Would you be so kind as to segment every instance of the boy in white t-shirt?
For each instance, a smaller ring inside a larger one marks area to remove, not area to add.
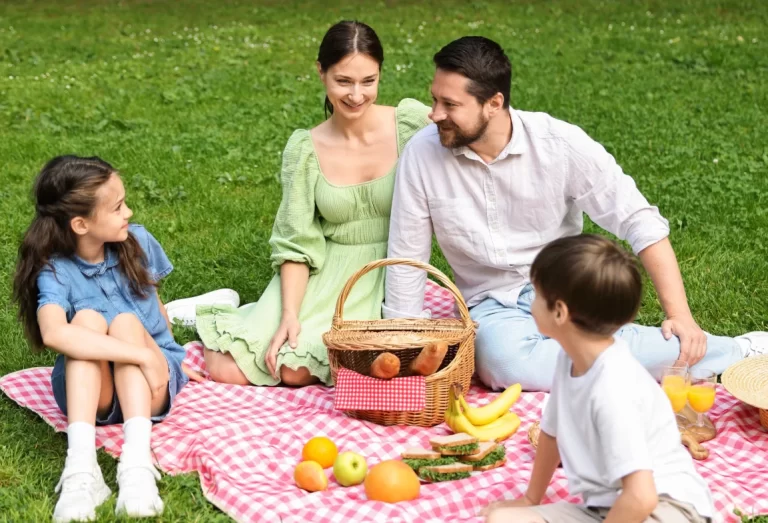
[[[556,240],[543,249],[532,264],[530,275],[536,293],[531,312],[541,333],[559,342],[563,350],[558,357],[553,388],[541,421],[541,432],[531,478],[525,495],[520,500],[496,502],[485,509],[488,523],[507,522],[543,523],[604,521],[621,523],[644,522],[679,523],[709,521],[714,513],[711,495],[705,482],[694,469],[692,459],[682,445],[674,414],[669,401],[656,381],[631,354],[625,342],[612,337],[618,328],[632,321],[639,309],[642,292],[642,280],[634,257],[613,242],[598,235],[580,235]],[[560,461],[568,480],[570,493],[583,496],[584,505],[562,503],[539,505]]]

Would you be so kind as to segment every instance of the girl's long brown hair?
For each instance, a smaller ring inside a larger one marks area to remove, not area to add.
[[[19,307],[18,317],[24,328],[25,334],[35,350],[41,350],[44,346],[37,318],[38,296],[37,276],[54,256],[69,257],[76,253],[77,237],[70,225],[72,218],[92,216],[98,205],[97,190],[118,172],[111,165],[98,157],[84,158],[73,156],[59,156],[49,161],[38,175],[34,185],[35,215],[23,238],[19,251],[13,285],[13,296]],[[117,250],[120,268],[129,281],[132,292],[146,298],[146,288],[154,284],[146,268],[146,256],[136,238],[130,232],[126,241],[107,244]]]

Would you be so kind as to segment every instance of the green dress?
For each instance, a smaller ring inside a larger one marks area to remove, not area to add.
[[[258,301],[236,308],[221,305],[199,306],[197,310],[196,327],[203,343],[209,349],[231,354],[244,375],[255,385],[275,385],[279,383],[268,372],[264,359],[270,342],[281,321],[281,288],[279,268],[284,261],[302,262],[309,264],[310,276],[306,293],[299,312],[301,327],[297,347],[293,349],[286,343],[279,351],[276,365],[295,369],[305,367],[325,384],[332,385],[327,352],[321,336],[330,329],[337,299],[348,279],[366,263],[386,257],[390,217],[396,166],[384,176],[369,182],[343,186],[334,185],[322,175],[308,129],[293,132],[284,150],[282,172],[283,198],[276,217],[270,242],[272,266],[277,272]],[[384,270],[376,270],[367,274],[357,282],[345,303],[344,319],[377,319],[381,317],[381,305],[384,295]],[[429,108],[416,100],[404,98],[396,108],[398,156],[409,139],[428,123]]]

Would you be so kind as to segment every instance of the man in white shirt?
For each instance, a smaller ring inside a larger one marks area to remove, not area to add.
[[[537,253],[550,241],[582,232],[584,211],[600,226],[630,243],[652,279],[666,316],[661,329],[628,324],[617,333],[647,369],[680,359],[719,372],[743,357],[768,351],[768,333],[750,333],[735,339],[708,335],[696,323],[689,308],[675,254],[668,239],[669,226],[656,207],[650,205],[611,155],[579,128],[541,113],[518,111],[509,106],[511,66],[499,44],[482,37],[464,37],[445,46],[434,58],[437,67],[432,85],[433,105],[430,116],[434,123],[416,134],[404,149],[399,161],[391,219],[388,256],[430,261],[433,232],[454,274],[455,280],[479,325],[476,342],[476,365],[479,378],[493,390],[519,382],[527,390],[550,390],[559,345],[539,333],[529,311],[535,294],[528,280],[529,267]],[[421,316],[426,274],[406,266],[388,268],[384,317]]]

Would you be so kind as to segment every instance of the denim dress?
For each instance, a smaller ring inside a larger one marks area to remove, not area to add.
[[[107,244],[105,251],[105,260],[97,264],[91,264],[74,255],[70,257],[54,257],[38,276],[38,308],[48,304],[57,304],[65,310],[68,323],[80,310],[92,310],[101,314],[109,325],[116,316],[123,313],[135,314],[160,348],[167,361],[169,370],[169,401],[167,410],[160,415],[152,417],[153,422],[162,420],[171,408],[174,398],[188,380],[181,367],[186,352],[174,339],[161,312],[155,287],[147,288],[146,299],[132,293],[128,280],[120,269],[117,251]],[[173,267],[157,240],[141,225],[130,224],[129,231],[138,241],[146,257],[146,267],[152,280],[157,282],[172,271]],[[65,356],[58,354],[51,377],[54,397],[60,409],[66,414]],[[119,402],[115,391],[112,407],[107,415],[96,420],[97,424],[103,425],[119,423],[123,421]]]

